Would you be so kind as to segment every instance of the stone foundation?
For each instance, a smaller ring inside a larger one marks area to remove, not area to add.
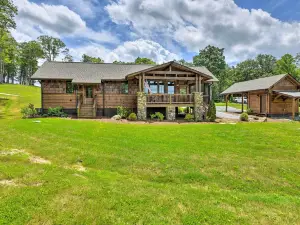
[[[138,120],[146,120],[147,118],[146,106],[147,104],[146,94],[143,92],[137,92],[137,116]]]
[[[194,97],[194,118],[196,122],[202,121],[203,119],[203,115],[204,111],[203,106],[203,97],[202,93],[196,92],[193,93]]]
[[[166,119],[172,121],[174,121],[176,118],[176,108],[173,106],[170,106],[166,107]]]

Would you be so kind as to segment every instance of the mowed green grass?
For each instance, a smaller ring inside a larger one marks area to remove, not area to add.
[[[0,118],[8,118],[13,119],[22,117],[21,116],[20,109],[25,106],[26,106],[30,103],[34,104],[35,107],[38,108],[41,106],[41,91],[40,87],[29,86],[13,84],[0,84]],[[4,95],[6,94],[11,94],[11,95]],[[16,95],[18,96],[10,96],[12,95]],[[1,93],[5,93],[5,94],[1,94]]]
[[[300,224],[300,124],[296,122],[287,123],[215,124],[169,125],[116,124],[93,121],[62,119],[40,119],[41,123],[36,123],[32,120],[0,120],[0,180],[12,180],[16,186],[0,185],[0,224]],[[28,159],[33,156],[37,156],[49,160],[52,164],[34,164]],[[22,150],[30,154],[6,155],[13,149]],[[87,171],[78,171],[72,167],[79,164],[85,167]]]

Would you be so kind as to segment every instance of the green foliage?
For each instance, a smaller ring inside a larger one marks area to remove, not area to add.
[[[12,0],[1,0],[0,3],[0,29],[8,31],[6,30],[8,30],[12,28],[16,28],[16,24],[14,20],[14,17],[17,15],[18,11],[17,7],[14,5]]]
[[[118,106],[117,109],[117,115],[121,116],[121,118],[126,119],[131,112],[131,110],[127,108],[122,106]]]
[[[135,64],[151,64],[155,65],[156,64],[153,60],[146,58],[141,58],[139,57],[135,60]]]
[[[89,56],[85,54],[83,54],[82,57],[82,62],[91,63],[104,63],[104,59],[103,61],[102,59],[98,57],[99,58],[95,57]]]
[[[190,122],[194,121],[194,115],[190,114],[186,114],[184,120]]]
[[[163,121],[164,119],[164,115],[162,113],[158,112],[154,113],[156,114],[151,114],[150,117],[152,120],[156,118],[158,121]]]
[[[211,122],[215,122],[216,118],[216,107],[214,101],[211,101],[208,108],[207,116],[207,120]]]
[[[36,110],[34,107],[34,105],[30,103],[27,107],[23,107],[21,110],[22,118],[33,118],[37,115],[37,111]]]
[[[299,76],[298,75],[297,66],[296,67],[296,62],[295,58],[291,55],[289,54],[285,54],[281,59],[277,61],[277,73],[280,74],[289,74],[295,77]]]
[[[137,115],[134,113],[130,113],[129,117],[128,115],[128,120],[132,121],[136,121],[137,119]]]
[[[243,112],[240,116],[240,120],[243,121],[249,121],[248,114],[245,112]]]
[[[43,35],[37,38],[42,48],[44,56],[48,61],[54,61],[57,56],[64,51],[66,51],[64,48],[66,47],[65,43],[58,38],[50,37],[52,36]]]
[[[65,55],[65,56],[62,61],[65,62],[73,62],[73,57],[74,56],[70,55],[69,50],[68,48],[65,48],[62,53]]]
[[[67,115],[67,114],[63,112],[63,108],[62,107],[58,107],[52,108],[50,107],[48,110],[47,115],[51,117],[66,117]]]
[[[184,60],[186,59],[182,59],[177,61],[176,60],[174,61],[182,65],[190,67],[194,66],[195,65],[191,62],[188,62]]]
[[[247,114],[253,114],[253,110],[250,108],[247,109]]]

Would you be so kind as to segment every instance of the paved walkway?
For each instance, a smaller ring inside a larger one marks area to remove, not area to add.
[[[241,113],[241,110],[231,107],[228,107],[228,112],[224,112],[226,111],[226,107],[224,106],[216,106],[216,116],[219,118],[230,119],[239,120],[239,114],[232,114],[235,113]]]

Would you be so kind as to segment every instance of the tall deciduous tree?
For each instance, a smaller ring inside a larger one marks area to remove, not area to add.
[[[40,45],[37,41],[31,41],[29,42],[25,42],[20,44],[20,58],[19,56],[20,71],[19,80],[21,84],[31,84],[30,77],[35,73],[38,68],[38,59],[39,59],[43,58],[44,54],[44,53]]]
[[[5,30],[7,30],[11,28],[16,28],[16,24],[14,20],[14,18],[18,11],[16,6],[15,6],[11,0],[1,0],[0,3],[0,29]]]
[[[65,62],[73,62],[73,57],[74,56],[70,55],[69,49],[67,48],[62,52],[66,55],[65,56],[62,61]]]
[[[277,59],[274,56],[266,54],[259,54],[256,58],[256,60],[258,64],[260,71],[260,75],[265,77],[268,76],[274,75],[276,67],[276,63]]]
[[[193,64],[196,66],[204,66],[209,70],[216,76],[219,77],[220,73],[225,69],[226,65],[224,53],[224,48],[220,48],[213,46],[210,45],[205,48],[206,49],[200,50],[199,55],[193,57]]]
[[[137,59],[136,57],[135,64],[150,64],[155,65],[156,63],[152,60],[148,58],[144,58],[138,57]]]
[[[104,59],[103,61],[102,59],[98,57],[99,58],[95,57],[89,56],[85,54],[83,55],[82,56],[82,62],[93,63],[104,63]]]
[[[291,55],[289,54],[285,54],[281,59],[277,61],[277,72],[280,73],[286,73],[292,75],[296,77],[298,76],[297,65],[296,67],[296,62],[295,58]]]
[[[52,37],[50,36],[44,35],[37,38],[42,48],[44,56],[48,61],[54,61],[58,55],[64,51],[66,46],[64,42],[57,38]]]

